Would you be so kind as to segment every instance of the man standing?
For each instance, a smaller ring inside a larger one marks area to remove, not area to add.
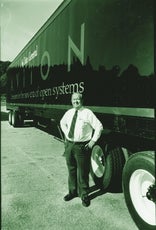
[[[64,198],[65,201],[68,201],[78,196],[78,194],[81,198],[83,206],[88,207],[90,204],[90,200],[88,196],[89,188],[89,178],[90,158],[91,150],[94,145],[99,138],[103,129],[103,127],[101,123],[90,109],[83,107],[83,103],[82,94],[78,93],[73,93],[71,99],[73,107],[66,112],[60,122],[61,128],[64,134],[66,139],[65,144],[65,154],[68,171],[69,174],[68,179],[68,184],[69,192]]]

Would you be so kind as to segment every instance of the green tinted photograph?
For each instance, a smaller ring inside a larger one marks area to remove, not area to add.
[[[0,31],[0,73],[1,113],[1,230],[133,230],[156,230],[156,142],[155,119],[156,115],[155,34],[155,0],[26,0],[1,0],[0,7],[1,22]]]

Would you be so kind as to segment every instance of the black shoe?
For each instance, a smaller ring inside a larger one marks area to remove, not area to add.
[[[88,207],[90,204],[90,200],[88,196],[86,196],[82,198],[82,204],[84,207]]]
[[[75,194],[70,193],[68,194],[64,197],[64,201],[69,201],[78,196],[79,195]]]

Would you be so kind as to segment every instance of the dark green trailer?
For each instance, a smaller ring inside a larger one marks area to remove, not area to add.
[[[33,119],[35,124],[47,126],[54,122],[59,129],[59,122],[61,117],[70,106],[70,97],[73,92],[83,93],[85,105],[95,112],[103,124],[104,130],[101,138],[92,149],[91,164],[91,175],[96,185],[105,190],[117,190],[122,186],[127,206],[133,219],[140,229],[155,229],[156,225],[155,212],[156,195],[155,176],[155,150],[156,144],[154,123],[155,125],[156,87],[156,81],[154,65],[154,0],[65,0],[58,8],[24,48],[10,65],[7,72],[7,108],[9,112],[9,123],[15,127],[23,126],[26,119]]]

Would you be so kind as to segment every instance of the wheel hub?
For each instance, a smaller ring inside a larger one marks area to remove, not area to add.
[[[155,203],[153,202],[155,199],[155,188],[154,183],[155,185],[155,179],[153,175],[149,172],[146,170],[141,169],[137,169],[132,173],[130,181],[130,194],[132,201],[133,204],[139,216],[146,222],[151,225],[155,225],[156,224],[155,213]]]
[[[146,194],[147,198],[152,201],[156,203],[156,185],[152,184],[154,185],[149,186],[148,190]]]
[[[105,160],[102,148],[100,146],[96,145],[96,147],[95,145],[92,151],[91,163],[93,171],[98,178],[101,178],[103,176],[105,169]]]

